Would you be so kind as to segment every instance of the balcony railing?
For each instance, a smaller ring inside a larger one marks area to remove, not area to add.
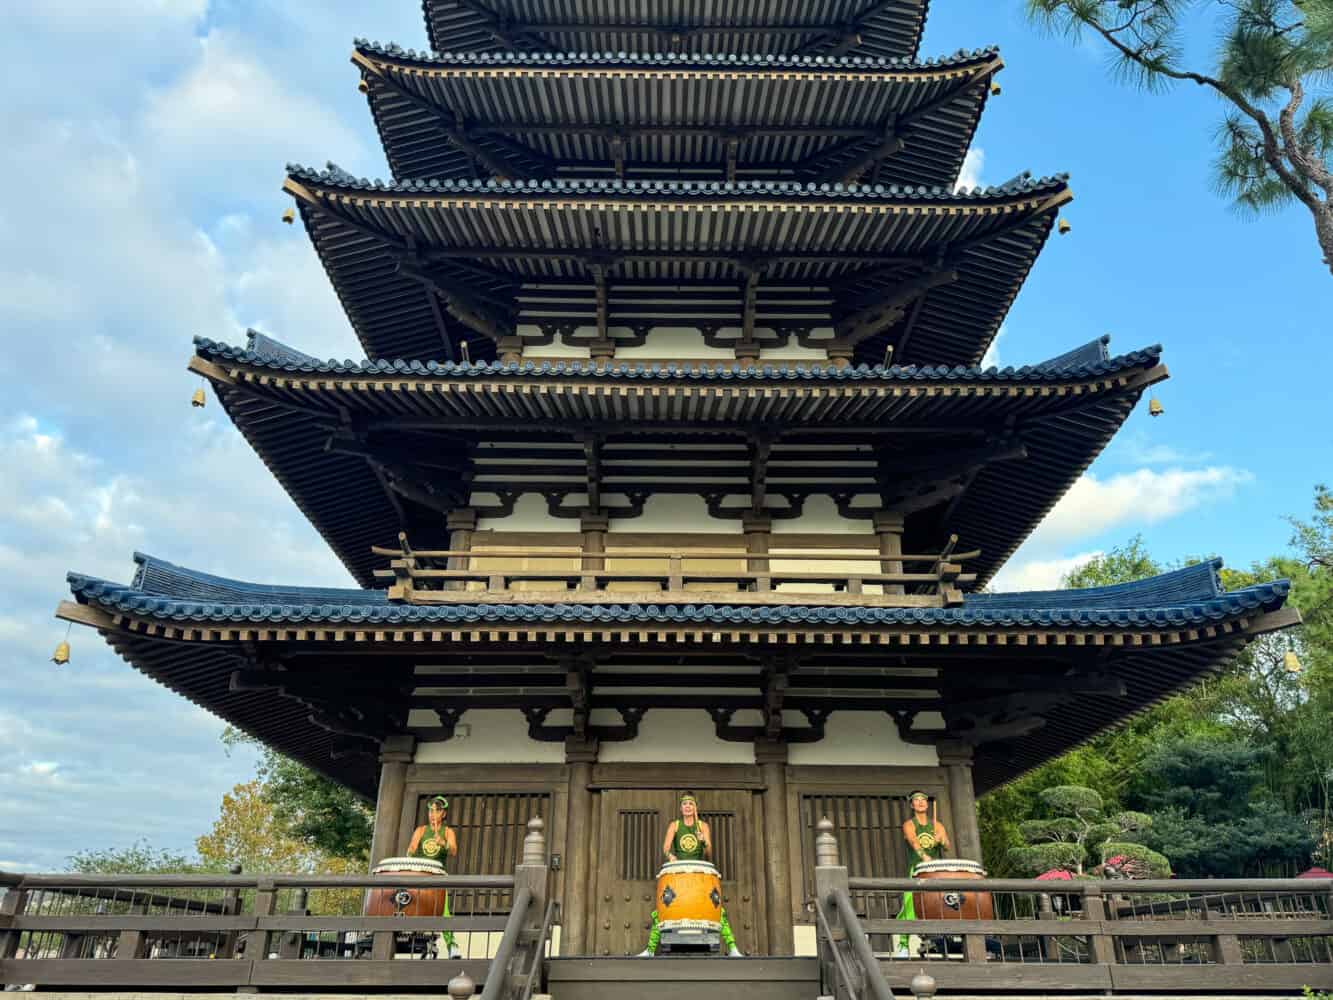
[[[0,978],[4,986],[117,989],[185,987],[200,991],[228,988],[269,991],[376,990],[395,993],[428,986],[442,992],[443,981],[461,970],[487,987],[485,998],[524,994],[539,968],[558,909],[548,904],[544,838],[535,820],[524,843],[524,860],[511,874],[470,876],[318,875],[168,875],[0,874]],[[447,889],[452,917],[362,916],[366,889],[403,889]],[[447,963],[410,959],[443,958],[437,938],[441,931],[452,931],[464,957]]]
[[[930,554],[887,554],[866,547],[816,548],[774,545],[762,554],[735,547],[686,546],[488,545],[467,549],[415,550],[401,534],[399,548],[375,547],[373,553],[389,558],[389,568],[374,571],[377,578],[389,584],[390,599],[412,603],[547,603],[577,601],[583,603],[669,603],[715,601],[743,604],[808,604],[925,607],[953,606],[962,603],[962,588],[976,581],[976,574],[964,572],[964,563],[977,557],[980,551],[955,552],[956,538],[943,551]]]
[[[940,991],[1067,989],[1109,995],[1181,991],[1236,995],[1333,988],[1333,879],[1113,880],[1045,882],[1033,880],[921,880],[848,877],[828,836],[817,869],[815,908],[826,993],[862,998],[883,997],[883,989],[904,988],[926,973]],[[981,913],[974,896],[982,892],[989,898],[990,919],[897,919],[907,892],[956,900],[938,908]]]

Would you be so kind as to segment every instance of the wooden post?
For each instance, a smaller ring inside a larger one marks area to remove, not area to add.
[[[19,888],[10,888],[0,900],[0,917],[11,917],[21,915],[25,911],[28,895],[27,891]],[[21,931],[9,929],[0,929],[0,961],[16,958]]]
[[[1105,919],[1105,902],[1100,885],[1087,885],[1083,895],[1083,921],[1096,922],[1100,926]],[[1088,935],[1091,949],[1093,962],[1100,965],[1112,965],[1116,963],[1115,942],[1111,936],[1098,932]]]
[[[794,954],[794,947],[789,834],[787,823],[787,792],[786,771],[789,747],[781,741],[760,740],[755,742],[755,759],[760,768],[764,786],[763,801],[763,821],[764,866],[766,873],[767,924],[768,953],[775,956],[786,956]]]
[[[475,508],[459,508],[449,512],[446,516],[446,526],[449,532],[449,549],[455,551],[466,551],[471,549],[473,535],[476,530],[478,517]],[[447,559],[447,568],[453,570],[467,570],[471,560],[469,556],[452,556]],[[461,590],[467,588],[467,580],[449,580],[444,585],[445,590]]]
[[[382,744],[380,757],[381,769],[370,858],[371,868],[386,857],[396,856],[400,850],[400,827],[407,768],[414,756],[415,738],[407,735],[395,735],[387,738]]]
[[[226,915],[239,915],[242,909],[241,894],[239,889],[229,888],[224,890],[221,908],[221,912]],[[217,958],[231,959],[235,957],[238,938],[238,933],[234,931],[229,931],[224,934]],[[234,864],[229,867],[229,873],[233,875],[240,875],[243,867],[239,864]]]
[[[582,575],[580,589],[587,591],[599,590],[598,575],[606,570],[606,560],[600,554],[605,552],[606,544],[606,535],[609,528],[609,517],[603,510],[587,510],[580,516],[580,529],[584,554],[581,564]]]
[[[772,515],[749,512],[743,516],[742,523],[748,553],[755,555],[765,555],[769,552],[772,527]],[[771,560],[767,558],[752,558],[747,561],[747,572],[754,574],[754,590],[761,593],[771,591]]]
[[[903,570],[902,560],[896,560],[891,557],[903,555],[904,516],[896,511],[881,510],[874,512],[873,525],[879,541],[879,550],[881,557],[880,572],[886,574],[901,574]],[[885,583],[882,588],[885,594],[901,595],[905,593],[905,585]]]
[[[568,955],[592,954],[593,942],[590,931],[592,908],[592,845],[590,841],[593,822],[592,767],[597,758],[598,746],[595,740],[580,741],[572,737],[565,744],[565,757],[568,768],[568,819],[566,825],[565,860],[565,874],[561,907],[561,953]]]
[[[953,827],[950,833],[956,856],[980,862],[981,858],[981,845],[973,775],[973,748],[955,741],[942,741],[936,746],[940,764],[945,768]]]
[[[276,887],[271,879],[262,878],[258,879],[253,911],[255,917],[260,919],[274,915],[276,900]],[[257,929],[246,933],[245,958],[253,962],[265,961],[268,957],[269,930]],[[238,989],[238,992],[257,992],[256,987]]]
[[[828,926],[835,936],[840,936],[842,940],[834,940],[821,943],[820,963],[833,961],[832,954],[825,958],[823,948],[840,949],[846,934],[837,906],[830,901],[830,896],[836,891],[849,893],[849,870],[840,864],[840,858],[831,820],[822,817],[816,824],[817,833],[815,840],[815,904],[823,913]],[[861,996],[862,982],[844,984],[853,996]],[[827,976],[828,981],[833,981],[834,976]]]
[[[115,958],[119,960],[134,960],[143,958],[145,936],[143,930],[121,930],[118,940]],[[128,908],[127,915],[142,915],[146,913],[146,906],[137,904]]]

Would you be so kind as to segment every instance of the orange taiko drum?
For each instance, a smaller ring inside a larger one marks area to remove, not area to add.
[[[915,892],[913,901],[916,918],[923,920],[993,920],[992,896],[989,892],[947,891],[939,892]],[[912,870],[912,877],[925,880],[941,880],[956,879],[977,880],[986,878],[987,872],[979,863],[961,859],[938,859],[919,863]]]
[[[446,890],[442,888],[415,888],[412,881],[425,876],[443,876],[447,874],[442,864],[429,859],[409,857],[385,858],[373,867],[372,874],[400,876],[403,883],[402,887],[372,889],[367,892],[364,908],[364,916],[396,916],[435,917],[443,914],[446,903]]]
[[[676,861],[665,864],[657,874],[656,905],[660,926],[664,930],[708,930],[719,931],[722,902],[720,874],[714,865],[705,861]]]

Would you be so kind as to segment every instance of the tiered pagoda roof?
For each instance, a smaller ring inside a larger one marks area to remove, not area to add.
[[[804,185],[787,182],[702,182],[594,180],[507,182],[456,180],[369,182],[333,167],[323,172],[292,166],[286,183],[333,284],[370,358],[454,358],[459,325],[444,319],[445,309],[462,319],[463,334],[481,359],[523,322],[550,333],[599,323],[599,303],[605,302],[604,326],[642,329],[653,322],[692,325],[702,329],[765,327],[799,339],[819,327],[843,328],[858,360],[879,361],[892,344],[898,363],[963,365],[979,363],[1055,222],[1056,210],[1071,198],[1065,178],[1017,178],[1005,185],[973,191],[887,186]]]
[[[736,0],[724,5],[701,4],[685,0],[617,0],[611,5],[595,0],[423,0],[427,32],[434,51],[473,51],[642,52],[757,54],[787,54],[837,56],[851,52],[875,57],[915,55],[926,20],[928,0]]]
[[[784,179],[813,182],[862,181],[930,186],[953,186],[1002,60],[994,49],[958,53],[948,58],[919,62],[905,58],[839,58],[626,52],[566,53],[421,53],[360,41],[354,52],[392,173],[398,179],[502,176],[509,179],[547,179],[557,176],[679,177],[685,179]]]
[[[709,498],[718,512],[749,500],[751,484],[733,473],[748,464],[745,433],[760,424],[775,439],[767,465],[767,492],[795,510],[811,494],[831,495],[853,517],[858,496],[876,495],[919,520],[918,535],[942,540],[952,532],[983,550],[976,567],[984,584],[1116,432],[1144,389],[1165,376],[1157,346],[1111,359],[1105,337],[1042,365],[1002,369],[957,366],[707,365],[552,363],[322,362],[262,339],[243,349],[198,339],[194,369],[209,378],[230,417],[358,580],[368,586],[378,562],[370,546],[388,544],[404,529],[422,546],[442,537],[442,508],[465,504],[468,494],[538,490],[552,496],[583,492],[588,471],[582,435],[591,430],[609,435],[597,472],[603,494],[689,492]],[[694,438],[731,465],[701,471],[698,452],[653,447]],[[881,484],[875,468],[890,455],[899,480]],[[513,461],[523,462],[523,482],[513,480]],[[531,451],[540,427],[540,455]]]
[[[269,744],[369,796],[377,782],[373,757],[343,752],[338,725],[321,713],[337,702],[369,715],[411,706],[415,675],[396,673],[393,664],[424,662],[456,668],[454,679],[439,671],[415,684],[453,685],[453,707],[567,706],[564,675],[543,658],[562,648],[593,654],[604,641],[641,659],[665,652],[652,683],[696,690],[709,679],[683,665],[691,656],[713,669],[712,686],[754,687],[757,693],[735,699],[705,693],[698,705],[760,706],[753,654],[776,643],[818,665],[794,672],[788,704],[792,709],[886,711],[908,739],[927,736],[911,722],[919,711],[970,711],[1022,740],[981,743],[974,770],[979,792],[995,786],[1226,664],[1253,634],[1292,623],[1295,614],[1280,610],[1289,588],[1286,580],[1224,592],[1215,560],[1131,584],[1087,590],[970,595],[956,608],[729,607],[724,605],[406,605],[390,602],[385,591],[270,586],[228,580],[136,554],[137,574],[129,586],[72,573],[68,579],[77,604],[62,607],[63,616],[99,627],[117,651],[141,671]],[[312,657],[313,675],[298,660],[266,685],[245,671],[244,643],[296,642]],[[615,672],[593,672],[592,705],[617,706]],[[903,677],[882,669],[888,660],[900,667],[930,666],[936,675]],[[987,663],[982,672],[966,657],[941,655],[961,648]],[[1040,719],[1022,715],[1036,705],[1044,712]],[[360,732],[381,722],[363,718]],[[397,690],[402,702],[383,704]]]

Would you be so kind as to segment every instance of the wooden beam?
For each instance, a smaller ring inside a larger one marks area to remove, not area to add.
[[[931,269],[925,273],[886,290],[882,298],[837,322],[834,329],[836,337],[854,347],[864,340],[881,332],[901,319],[908,306],[923,298],[929,290],[959,280],[960,274],[956,269],[940,267]]]
[[[111,614],[99,608],[62,599],[55,612],[55,617],[60,620],[89,626],[99,629],[109,629],[114,627],[114,619]]]

